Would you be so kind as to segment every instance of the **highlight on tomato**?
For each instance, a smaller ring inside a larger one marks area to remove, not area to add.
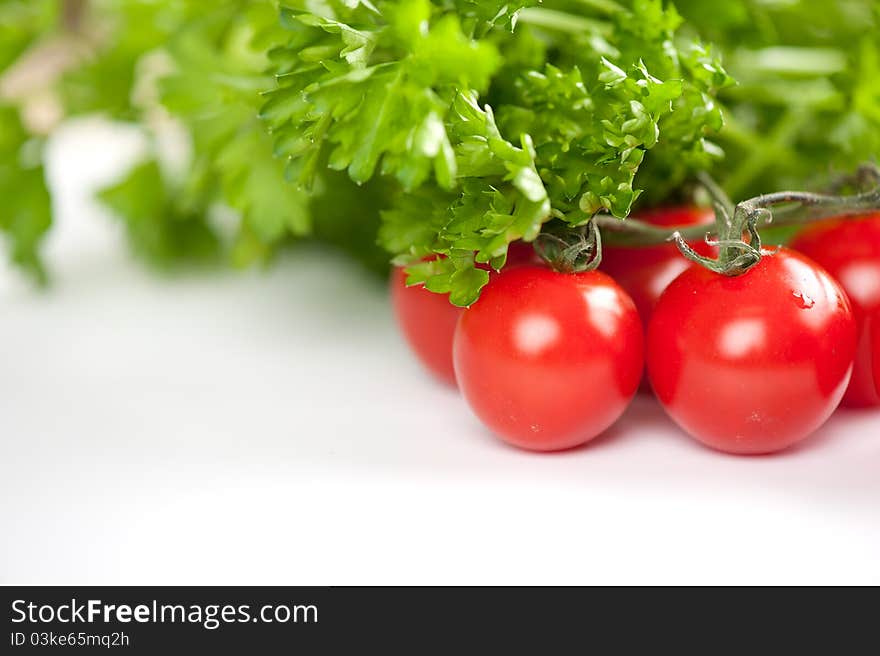
[[[850,378],[857,337],[856,324],[848,298],[838,283],[819,265],[799,253],[783,248],[776,251],[763,251],[758,263],[740,275],[723,275],[695,265],[673,281],[658,301],[649,325],[647,340],[647,366],[654,391],[669,416],[698,441],[719,450],[736,454],[763,454],[782,450],[806,438],[828,419],[840,402]]]
[[[450,385],[456,385],[452,357],[452,347],[455,325],[464,308],[453,306],[446,295],[434,293],[419,285],[407,286],[404,267],[396,267],[392,270],[389,284],[393,314],[401,332],[414,355],[438,380]],[[519,241],[509,244],[506,267],[537,260],[532,245]]]
[[[596,270],[562,274],[544,266],[525,265],[504,270],[489,281],[478,301],[463,313],[455,331],[454,350],[455,373],[463,396],[481,422],[507,443],[529,450],[550,451],[576,447],[595,438],[619,418],[636,392],[643,368],[643,333],[633,300],[608,275]]]
[[[852,304],[859,330],[858,347],[852,378],[842,403],[851,407],[867,407],[880,405],[880,392],[875,384],[872,369],[873,364],[871,326],[880,308],[880,213],[873,213],[860,218],[841,218],[827,221],[808,227],[791,242],[790,247],[803,253],[821,265],[842,285]]]

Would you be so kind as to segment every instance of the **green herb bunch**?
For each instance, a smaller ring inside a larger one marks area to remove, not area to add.
[[[270,93],[261,113],[273,133],[277,152],[288,159],[286,175],[300,187],[310,189],[319,170],[344,170],[359,185],[379,175],[396,182],[382,214],[380,242],[410,274],[410,283],[423,282],[428,289],[449,294],[453,303],[466,306],[476,299],[489,274],[477,264],[503,265],[509,242],[535,239],[546,222],[554,219],[578,227],[600,210],[624,219],[640,193],[634,178],[647,153],[656,148],[682,179],[688,172],[708,166],[720,152],[708,136],[722,127],[722,117],[712,97],[731,81],[709,49],[698,43],[676,44],[679,15],[658,0],[636,0],[631,6],[547,1],[536,7],[505,4],[416,0],[409,2],[326,2],[284,6],[281,17],[290,39],[271,52],[279,87]]]
[[[267,261],[279,248],[308,238],[331,243],[377,271],[391,262],[408,268],[409,278],[463,306],[473,302],[488,279],[488,268],[503,266],[510,242],[534,239],[544,230],[585,225],[597,212],[624,220],[633,210],[686,198],[696,173],[710,172],[734,199],[783,187],[823,187],[835,173],[876,157],[880,149],[878,9],[872,0],[820,0],[699,2],[695,0],[553,0],[518,2],[459,0],[221,0],[208,5],[190,0],[0,0],[0,189],[5,199],[0,228],[9,238],[13,258],[40,280],[45,277],[38,244],[51,223],[51,201],[42,166],[43,143],[63,118],[93,113],[139,125],[153,146],[142,162],[99,196],[122,220],[134,250],[157,264],[226,259],[241,267]],[[185,163],[171,170],[161,154],[161,132],[169,124],[182,126],[190,144]],[[49,99],[56,119],[35,123],[33,106]],[[33,65],[49,52],[57,64],[45,75]],[[232,230],[216,217],[232,214]]]

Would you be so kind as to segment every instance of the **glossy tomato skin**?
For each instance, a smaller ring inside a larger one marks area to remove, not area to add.
[[[844,405],[852,407],[867,407],[880,405],[880,394],[873,380],[872,359],[871,325],[880,310],[880,213],[874,213],[863,218],[830,220],[810,227],[801,233],[791,242],[790,247],[803,253],[817,262],[839,281],[850,298],[859,328],[859,343],[852,378],[843,400]]]
[[[406,286],[406,273],[402,267],[395,267],[391,274],[390,286],[392,307],[397,323],[411,349],[424,366],[437,378],[447,384],[455,385],[455,377],[452,360],[452,340],[456,324],[463,309],[451,305],[446,295],[433,293],[420,286]]]
[[[456,385],[452,359],[452,345],[455,326],[463,309],[452,305],[446,295],[431,292],[420,286],[407,287],[405,270],[400,267],[394,267],[389,283],[393,313],[399,327],[414,354],[435,377],[447,384]],[[506,267],[537,260],[532,245],[524,242],[513,242],[509,247]]]
[[[664,409],[685,431],[708,446],[733,454],[758,454],[779,451],[803,439],[825,422],[839,403],[848,382],[856,346],[856,324],[846,294],[828,273],[804,256],[786,249],[766,253],[758,265],[741,276],[726,277],[697,266],[687,270],[668,286],[654,310],[647,337],[647,363],[652,386]]]
[[[491,280],[476,303],[463,313],[456,330],[454,344],[455,371],[462,393],[477,417],[492,431],[512,445],[531,450],[548,451],[570,448],[588,442],[610,426],[623,412],[637,389],[643,366],[643,332],[635,307],[628,295],[607,275],[598,271],[573,274],[557,273],[546,267],[525,265],[505,270]]]
[[[655,304],[666,287],[681,273],[694,264],[682,256],[675,244],[668,243],[654,246],[638,247],[605,247],[600,268],[611,276],[632,298],[646,327]],[[712,226],[715,219],[713,209],[693,206],[680,206],[654,209],[640,213],[636,218],[650,224],[665,227],[701,225]],[[699,253],[706,256],[713,255],[716,249],[706,244],[705,240],[688,242]]]

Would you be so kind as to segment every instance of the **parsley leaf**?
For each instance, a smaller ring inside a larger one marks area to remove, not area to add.
[[[219,242],[202,213],[193,211],[180,203],[180,196],[172,191],[163,178],[159,166],[155,160],[149,160],[137,166],[119,183],[98,193],[99,200],[123,220],[130,245],[135,253],[155,265],[165,268],[182,262],[214,260],[218,252]]]
[[[16,108],[0,105],[0,187],[0,198],[4,198],[0,216],[0,231],[5,233],[9,241],[12,260],[26,271],[38,282],[46,282],[46,272],[38,253],[39,244],[51,224],[51,201],[44,177],[44,171],[40,161],[40,144],[30,138],[22,126]]]
[[[268,3],[228,3],[203,16],[193,19],[167,44],[176,70],[161,80],[161,98],[165,107],[185,122],[193,140],[195,169],[201,177],[216,181],[215,196],[240,213],[241,219],[235,261],[242,265],[264,258],[273,246],[292,235],[306,235],[312,230],[307,196],[286,182],[283,163],[275,157],[272,141],[257,116],[261,101],[260,92],[271,84],[265,73],[269,63],[260,41],[273,41],[272,32],[280,29],[276,12]]]

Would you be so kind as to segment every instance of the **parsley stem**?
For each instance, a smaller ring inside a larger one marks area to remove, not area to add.
[[[593,9],[608,16],[624,11],[624,7],[613,0],[576,0],[579,4]]]
[[[538,27],[576,34],[591,33],[598,33],[604,35],[610,35],[613,27],[609,23],[596,19],[580,16],[557,10],[533,7],[522,9],[518,15],[519,22],[528,24]]]

